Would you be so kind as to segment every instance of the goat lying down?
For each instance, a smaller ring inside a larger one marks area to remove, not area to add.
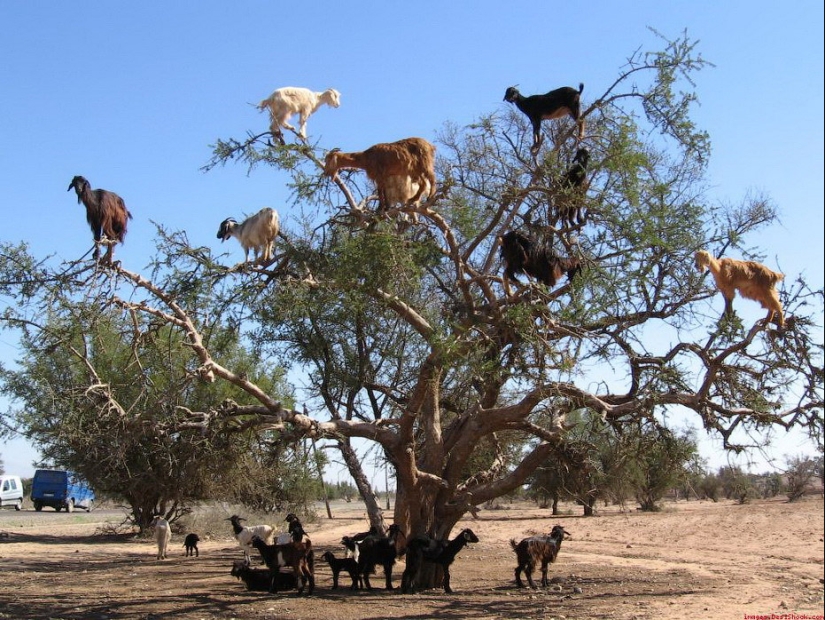
[[[298,114],[300,120],[298,133],[301,138],[306,139],[306,126],[307,120],[323,103],[337,109],[340,104],[340,93],[334,89],[328,89],[322,92],[315,92],[303,87],[284,87],[276,90],[267,98],[261,101],[257,108],[261,111],[269,109],[271,121],[270,127],[271,131],[284,144],[281,128],[286,128],[294,131],[295,129],[288,121],[291,116]]]
[[[708,251],[700,250],[695,253],[695,266],[700,272],[707,268],[713,276],[717,287],[725,299],[725,314],[732,313],[732,302],[737,290],[745,298],[760,302],[763,308],[767,308],[766,325],[775,320],[781,329],[785,326],[783,310],[775,285],[784,279],[784,274],[775,272],[758,262],[726,258],[716,259]]]
[[[565,258],[559,257],[548,247],[517,231],[510,231],[501,236],[500,255],[505,267],[503,280],[506,294],[510,295],[509,281],[518,282],[517,274],[522,273],[532,276],[550,288],[554,286],[564,273],[571,281],[581,270],[581,262],[575,257]]]
[[[340,169],[362,169],[375,184],[379,202],[379,211],[385,211],[395,203],[416,204],[426,192],[431,198],[436,190],[435,163],[435,146],[422,138],[412,137],[389,143],[381,143],[374,145],[363,151],[346,153],[334,148],[326,154],[324,171],[327,176],[335,178]]]
[[[245,252],[245,262],[249,262],[249,253],[251,249],[254,254],[254,264],[268,264],[272,259],[275,240],[280,231],[280,224],[278,212],[269,207],[265,207],[257,213],[249,217],[239,224],[234,218],[227,218],[220,225],[217,237],[222,243],[233,236],[237,238]]]

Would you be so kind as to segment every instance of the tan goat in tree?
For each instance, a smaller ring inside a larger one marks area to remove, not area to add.
[[[375,184],[379,202],[379,210],[383,211],[392,206],[392,202],[403,198],[407,204],[416,204],[425,192],[431,197],[435,194],[436,187],[435,168],[435,146],[422,138],[412,137],[389,143],[381,143],[374,145],[363,151],[346,153],[335,148],[326,155],[324,173],[334,179],[340,169],[362,169]],[[409,177],[410,184],[418,185],[415,193],[410,196],[399,187],[397,176]]]
[[[732,313],[732,302],[738,289],[742,297],[760,302],[763,308],[768,309],[766,325],[773,320],[783,329],[785,324],[783,311],[775,285],[784,278],[784,274],[776,272],[757,262],[725,258],[717,259],[704,249],[695,253],[695,266],[700,272],[707,268],[713,276],[717,287],[725,299],[725,314]]]

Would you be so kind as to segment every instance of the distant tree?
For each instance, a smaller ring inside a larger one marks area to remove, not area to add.
[[[0,475],[5,473],[4,464],[2,457],[1,455],[0,457]]]
[[[717,474],[710,472],[706,472],[700,479],[698,486],[700,497],[709,499],[715,503],[719,499],[722,489],[722,482]]]
[[[720,481],[723,494],[726,499],[734,499],[741,504],[745,504],[758,495],[751,477],[744,472],[739,466],[721,466],[718,472],[718,477]]]
[[[786,479],[785,490],[789,502],[793,502],[798,500],[803,497],[807,489],[816,475],[816,460],[812,458],[799,456],[800,457],[788,457],[786,461],[785,475]]]

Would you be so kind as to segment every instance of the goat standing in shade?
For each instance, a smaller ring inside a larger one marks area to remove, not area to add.
[[[409,593],[414,591],[419,572],[423,563],[428,562],[440,565],[443,570],[443,585],[445,593],[452,593],[449,568],[455,559],[459,551],[469,544],[479,542],[478,538],[471,529],[465,528],[453,539],[449,541],[440,541],[424,536],[419,536],[410,540],[407,545],[407,554],[406,567],[402,575],[402,592]]]
[[[758,262],[726,258],[716,259],[708,251],[700,250],[695,253],[695,265],[700,272],[707,268],[713,276],[717,287],[725,299],[725,315],[732,313],[732,302],[738,289],[743,298],[757,301],[767,310],[766,325],[775,319],[781,330],[785,325],[783,311],[775,285],[784,279],[784,274],[775,272]]]
[[[267,98],[260,102],[258,110],[269,109],[271,119],[270,131],[284,144],[282,127],[295,131],[294,127],[287,120],[295,114],[300,114],[299,136],[306,140],[306,127],[307,119],[324,103],[336,109],[340,104],[340,93],[334,89],[328,89],[322,92],[314,92],[309,89],[300,87],[284,87],[276,90]]]
[[[92,258],[97,262],[100,256],[99,245],[105,235],[107,246],[105,263],[112,265],[113,247],[115,243],[123,243],[127,230],[127,221],[133,218],[121,197],[113,192],[101,189],[92,189],[88,180],[78,175],[73,178],[67,190],[75,189],[78,199],[78,203],[83,203],[86,209],[87,221],[93,234],[95,245]]]
[[[245,262],[249,262],[249,253],[251,249],[254,254],[254,263],[264,265],[269,263],[272,259],[275,240],[280,231],[280,223],[277,211],[269,207],[265,207],[257,213],[249,217],[239,224],[234,218],[227,218],[220,225],[217,237],[223,242],[233,236],[237,238],[245,252]]]
[[[515,578],[517,586],[521,588],[524,587],[519,575],[523,571],[531,588],[535,589],[536,585],[532,578],[532,574],[537,564],[541,564],[541,585],[545,587],[549,584],[547,573],[549,564],[555,562],[563,540],[571,536],[561,525],[557,525],[552,528],[550,536],[536,536],[523,539],[518,543],[512,538],[510,543],[517,556],[517,566],[515,570]]]
[[[383,211],[392,206],[391,201],[405,200],[407,204],[415,204],[426,191],[431,198],[436,190],[435,163],[435,146],[422,138],[412,137],[389,143],[381,143],[374,145],[363,151],[346,153],[336,149],[329,151],[325,158],[324,173],[334,179],[340,169],[362,169],[375,184],[379,202],[379,211]],[[405,181],[399,184],[398,176],[407,177],[410,184],[415,184],[416,188],[414,194]]]
[[[506,294],[510,297],[509,281],[518,282],[517,274],[522,273],[532,276],[550,288],[554,286],[560,277],[565,273],[570,281],[581,271],[581,264],[578,258],[573,257],[563,258],[556,255],[550,247],[539,243],[527,236],[516,231],[510,231],[501,237],[500,256],[505,266],[503,282]]]
[[[545,119],[556,119],[568,115],[578,124],[578,140],[583,139],[585,124],[581,117],[580,96],[585,86],[581,82],[578,91],[571,87],[563,87],[541,94],[523,97],[515,86],[508,87],[503,100],[512,103],[529,118],[533,129],[533,143],[530,151],[535,154],[541,146],[542,139],[541,130],[541,121]]]

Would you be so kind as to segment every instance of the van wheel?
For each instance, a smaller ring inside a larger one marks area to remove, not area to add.
[[[56,512],[60,512],[61,511],[63,506],[59,505],[55,505],[54,509],[55,509]]]
[[[68,513],[72,513],[74,510],[74,501],[75,500],[71,499],[67,502],[66,506],[66,509]]]
[[[16,511],[21,511],[22,509],[23,502],[22,498],[20,499],[18,499],[14,506]]]
[[[92,511],[94,506],[94,504],[93,500],[89,500],[86,509],[87,513]]]
[[[41,503],[39,502],[34,502],[34,507],[37,512],[41,511],[43,507]]]

